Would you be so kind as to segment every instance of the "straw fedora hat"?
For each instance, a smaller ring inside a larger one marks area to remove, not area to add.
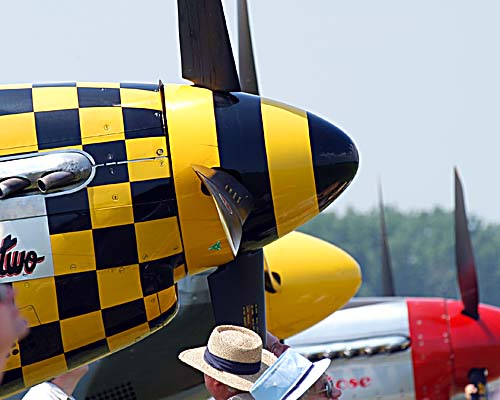
[[[259,335],[252,331],[243,327],[228,325],[220,325],[213,330],[208,341],[207,346],[186,350],[179,354],[179,360],[199,370],[220,382],[242,391],[249,391],[256,380],[276,361],[276,357],[270,352],[262,348],[262,341]]]

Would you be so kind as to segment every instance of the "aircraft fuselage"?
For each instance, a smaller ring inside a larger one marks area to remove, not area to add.
[[[11,283],[17,293],[17,304],[31,325],[31,334],[12,349],[1,389],[3,393],[19,390],[132,344],[170,321],[177,311],[176,282],[184,277],[233,260],[235,252],[231,222],[233,210],[251,197],[248,219],[242,227],[240,250],[251,251],[287,234],[326,207],[348,186],[357,169],[357,150],[349,138],[336,127],[309,113],[253,95],[222,93],[185,85],[98,83],[0,85],[0,206],[1,248],[0,283]],[[210,193],[197,175],[200,170],[219,173],[226,185]]]

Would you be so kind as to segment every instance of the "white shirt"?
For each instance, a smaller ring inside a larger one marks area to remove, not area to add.
[[[31,388],[25,395],[21,400],[77,400],[71,396],[66,394],[63,390],[56,385],[50,382],[45,382]]]

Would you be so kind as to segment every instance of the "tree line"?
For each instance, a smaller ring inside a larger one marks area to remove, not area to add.
[[[386,207],[385,212],[388,240],[392,262],[395,288],[397,296],[414,296],[459,298],[455,261],[455,238],[453,213],[439,208],[427,211],[403,212],[393,207]],[[341,215],[333,212],[323,213],[298,230],[318,237],[334,244],[350,253],[359,262],[363,275],[363,283],[356,296],[376,296],[382,294],[381,268],[382,264],[380,222],[378,209],[362,213],[352,209]],[[469,226],[476,264],[480,291],[480,302],[500,306],[500,225],[488,223],[474,216],[469,216]]]

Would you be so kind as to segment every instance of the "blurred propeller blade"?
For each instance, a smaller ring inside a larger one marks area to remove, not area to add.
[[[229,324],[243,326],[253,330],[259,334],[265,345],[266,333],[266,317],[264,283],[264,264],[263,251],[260,249],[256,251],[240,254],[233,261],[218,267],[218,269],[208,277],[208,281],[216,325]]]
[[[256,70],[251,33],[249,23],[247,0],[238,0],[238,28],[239,50],[239,65],[240,83],[242,91],[259,96],[259,91]]]
[[[178,10],[179,32],[182,68],[182,76],[196,85],[215,91],[240,91],[240,85],[228,33],[221,0],[178,0]]]
[[[388,241],[387,236],[384,208],[382,192],[382,186],[380,180],[378,189],[379,195],[379,206],[380,222],[382,253],[382,272],[383,296],[388,296],[392,297],[396,295],[394,286],[392,270],[392,266]]]
[[[456,263],[458,279],[462,301],[464,305],[464,309],[462,313],[474,319],[479,319],[478,308],[479,298],[479,294],[475,264],[466,212],[462,185],[458,173],[456,166],[454,170],[455,180],[455,241]]]

